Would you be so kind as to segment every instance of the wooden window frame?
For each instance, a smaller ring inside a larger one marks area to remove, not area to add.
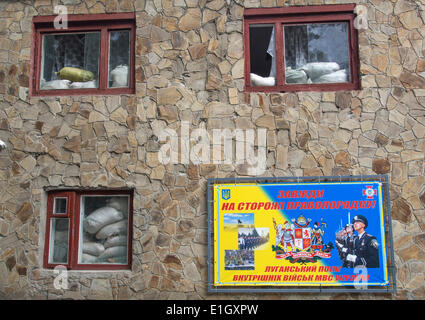
[[[136,38],[135,33],[135,13],[118,13],[116,14],[99,14],[67,15],[68,25],[67,29],[54,29],[54,21],[57,16],[37,16],[33,18],[32,25],[32,35],[30,67],[30,86],[29,90],[30,96],[59,96],[82,95],[92,95],[135,94],[135,42]],[[62,89],[40,90],[40,83],[42,52],[42,36],[50,33],[61,34],[59,33],[68,34],[78,32],[92,32],[95,31],[100,32],[99,74],[98,84],[98,88],[74,89]],[[117,31],[119,30],[130,30],[130,55],[129,78],[129,87],[125,88],[108,88],[109,35],[109,31]]]
[[[133,190],[94,190],[82,191],[68,190],[62,191],[49,191],[47,198],[46,231],[45,235],[43,263],[45,269],[52,269],[59,265],[64,266],[68,269],[73,270],[130,270],[132,263],[132,248],[133,226]],[[127,264],[84,264],[78,263],[79,241],[80,222],[81,210],[81,197],[86,196],[124,196],[129,196],[128,229],[128,259]],[[51,220],[54,218],[65,218],[69,219],[69,224],[68,263],[49,263],[50,238]],[[67,198],[67,214],[53,214],[54,200],[55,198]]]
[[[355,4],[345,4],[343,5],[298,6],[279,8],[275,8],[245,9],[243,21],[244,47],[244,72],[245,92],[286,92],[309,91],[327,91],[350,90],[361,90],[360,82],[358,38],[358,34],[357,30],[354,26],[354,20],[356,16],[354,12]],[[342,83],[298,84],[285,84],[284,39],[283,29],[284,25],[315,23],[338,22],[345,21],[349,24],[348,34],[350,69],[350,82]],[[251,86],[250,81],[250,53],[249,26],[252,24],[273,24],[275,32],[276,68],[276,86]],[[283,57],[281,60],[277,57]]]

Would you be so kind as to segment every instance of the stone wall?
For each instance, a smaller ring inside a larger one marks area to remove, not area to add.
[[[233,295],[208,295],[207,290],[207,235],[206,178],[246,176],[246,168],[229,165],[161,165],[156,157],[160,146],[157,137],[166,126],[177,131],[183,121],[189,122],[191,130],[198,128],[266,128],[268,151],[266,176],[350,175],[388,173],[391,181],[391,198],[398,291],[396,295],[363,294],[359,297],[394,299],[425,299],[425,192],[424,181],[425,123],[425,2],[397,0],[350,1],[294,0],[231,0],[229,6],[225,0],[30,0],[0,2],[0,138],[7,143],[7,149],[0,153],[0,297],[8,299],[104,298],[111,299],[200,299],[225,297],[232,300]],[[345,3],[362,3],[368,9],[368,29],[359,32],[362,90],[346,92],[244,93],[243,65],[242,18],[244,8]],[[69,14],[135,12],[137,27],[136,60],[136,95],[37,97],[28,96],[30,65],[31,24],[33,16],[54,14],[53,7],[59,4],[67,5]],[[132,270],[123,272],[70,272],[70,290],[56,290],[53,286],[54,272],[42,269],[43,235],[46,200],[45,187],[79,187],[87,188],[134,188],[134,229]],[[358,298],[359,294],[318,295],[304,294],[272,295],[257,294],[237,297],[268,299],[293,298],[345,299]]]

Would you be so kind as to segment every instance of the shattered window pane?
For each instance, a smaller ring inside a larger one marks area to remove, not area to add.
[[[84,264],[128,264],[128,228],[129,196],[83,196],[81,202],[80,232],[79,247],[79,253],[78,262]]]
[[[100,39],[100,32],[92,32],[90,33],[58,34],[48,34],[43,36],[41,69],[40,82],[40,90],[65,89],[97,88],[98,84]]]
[[[309,24],[284,26],[285,62],[285,80],[287,84],[331,83],[344,83],[350,81],[350,67],[349,56],[348,33],[348,23],[343,22],[339,23],[331,23]]]
[[[110,31],[109,50],[109,66],[108,70],[109,76],[109,82],[108,87],[128,87],[129,83],[130,47],[130,30],[126,30],[122,31]]]
[[[275,81],[276,66],[275,59],[275,47],[274,24],[253,24],[249,26],[250,56],[250,81],[252,86],[275,86]]]
[[[69,219],[65,218],[51,218],[50,234],[50,238],[49,259],[49,263],[62,264],[66,264],[68,261],[68,255],[69,233]]]

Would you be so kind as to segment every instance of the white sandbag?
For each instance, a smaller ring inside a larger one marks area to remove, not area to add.
[[[326,74],[332,73],[340,69],[339,65],[337,63],[333,62],[311,62],[313,63],[308,63],[301,67],[300,69],[305,71],[310,79],[315,83],[315,79],[320,77]]]
[[[104,252],[105,251],[105,247],[100,243],[96,242],[84,242],[83,245],[83,253],[86,253],[94,256],[98,256]]]
[[[273,77],[262,77],[256,74],[252,73],[250,73],[250,79],[251,85],[256,86],[274,86],[275,84],[275,78]]]
[[[122,220],[124,217],[122,213],[116,209],[111,207],[103,207],[94,211],[88,216],[85,218],[83,223],[84,231],[88,232],[92,234],[96,233],[103,227],[112,223]]]
[[[111,224],[109,224],[104,227],[96,234],[96,238],[99,239],[105,239],[114,235],[126,234],[127,232],[127,221],[125,220],[121,220],[121,221]]]
[[[289,68],[285,70],[285,77],[286,83],[298,83],[303,84],[307,83],[307,74],[302,70],[293,70]]]
[[[110,75],[112,82],[113,80],[112,87],[127,87],[128,85],[128,66],[124,65],[119,65],[110,72]]]
[[[91,234],[87,232],[83,232],[83,241],[86,242],[91,242],[96,241],[95,235]]]
[[[69,85],[71,81],[69,80],[63,79],[65,80],[58,80],[48,81],[46,82],[43,78],[40,82],[40,89],[46,90],[59,89],[69,89]]]
[[[95,80],[90,80],[92,81],[80,82],[73,82],[68,86],[73,89],[86,88],[97,88],[97,81]]]
[[[112,236],[107,239],[104,244],[104,248],[106,249],[110,247],[116,246],[127,245],[127,236],[125,235],[115,235],[117,236]]]
[[[315,83],[336,83],[347,82],[347,74],[345,69],[341,70],[339,70],[335,72],[328,74],[322,76],[318,78],[313,81]]]
[[[80,262],[85,263],[92,263],[97,262],[97,257],[89,254],[83,253],[82,256],[82,261]]]
[[[104,260],[110,258],[119,257],[123,256],[127,254],[127,247],[125,246],[115,246],[107,249],[97,258],[100,260]]]
[[[108,207],[110,207],[114,208],[122,213],[123,213],[124,217],[128,215],[128,198],[126,197],[111,197],[107,202]]]

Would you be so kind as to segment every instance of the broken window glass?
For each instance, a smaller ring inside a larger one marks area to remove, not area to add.
[[[275,81],[276,66],[275,59],[275,47],[274,24],[252,24],[249,26],[250,60],[250,81],[252,86],[275,86]]]
[[[350,81],[350,67],[348,37],[348,23],[342,22],[340,23],[326,23],[308,24],[284,26],[285,62],[285,80],[287,84],[331,83],[344,83]]]
[[[79,253],[78,262],[84,264],[128,264],[128,228],[129,196],[83,196],[81,202]]]
[[[40,82],[40,90],[64,89],[98,88],[99,59],[100,37],[100,32],[91,32],[89,33],[59,34],[47,34],[43,36],[41,69]]]
[[[130,30],[123,30],[121,31],[110,31],[109,50],[109,68],[108,66],[109,80],[108,87],[128,87],[129,83],[130,45]]]
[[[51,221],[50,231],[49,254],[49,263],[62,264],[66,264],[68,261],[68,256],[69,234],[69,218],[52,218]]]

